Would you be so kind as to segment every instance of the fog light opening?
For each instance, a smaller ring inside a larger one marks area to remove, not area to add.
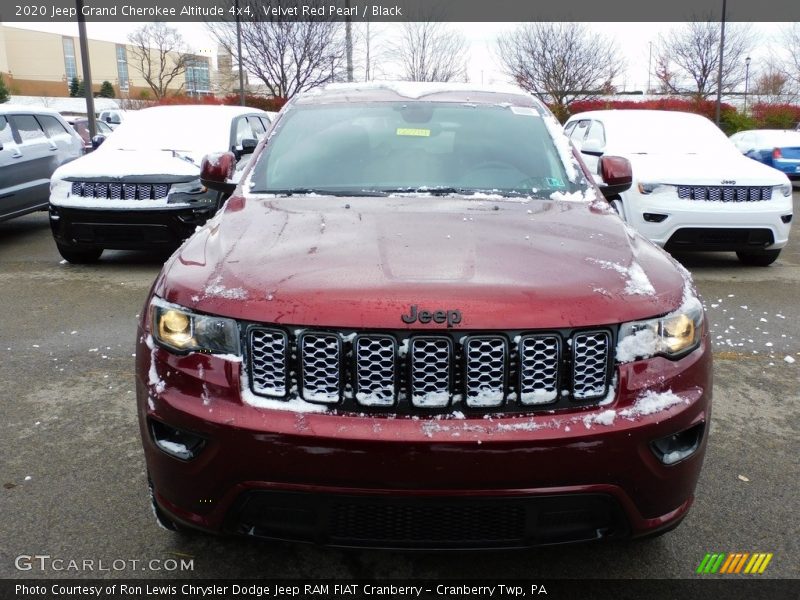
[[[656,213],[643,213],[643,217],[646,222],[656,223],[660,223],[667,219],[668,215],[664,214]]]
[[[782,222],[785,224],[791,223],[793,216],[792,214],[787,214],[789,215],[782,215],[781,218]]]
[[[181,460],[187,461],[196,457],[205,446],[206,440],[198,435],[172,427],[150,418],[150,431],[153,441],[158,448],[167,454]]]
[[[684,460],[694,454],[700,446],[702,440],[704,429],[704,423],[700,423],[683,431],[652,441],[650,445],[652,451],[661,462],[666,465],[672,465]]]

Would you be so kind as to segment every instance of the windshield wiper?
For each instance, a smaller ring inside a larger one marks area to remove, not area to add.
[[[472,188],[450,187],[445,186],[427,187],[412,187],[382,188],[380,192],[403,194],[429,194],[435,196],[457,195],[464,196],[469,196],[477,194],[489,195],[505,197],[541,197],[541,190],[534,191],[506,190],[479,188]]]
[[[386,194],[379,190],[358,190],[354,189],[346,190],[340,190],[317,188],[311,188],[295,187],[297,188],[275,189],[256,189],[250,190],[254,193],[274,194],[280,196],[309,195],[313,194],[321,196],[354,197],[376,197],[385,196]]]

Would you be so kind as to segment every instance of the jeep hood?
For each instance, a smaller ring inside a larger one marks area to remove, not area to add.
[[[428,197],[394,198],[288,197],[231,197],[222,212],[187,241],[166,264],[153,289],[158,296],[202,312],[267,323],[362,328],[445,328],[446,324],[404,324],[400,317],[414,304],[421,310],[461,310],[463,317],[459,329],[508,329],[574,327],[616,323],[668,313],[681,305],[685,281],[670,257],[628,228],[602,203],[531,200],[527,202]]]
[[[103,180],[118,179],[131,176],[165,176],[171,180],[186,180],[199,177],[202,154],[183,152],[174,152],[170,150],[122,150],[101,147],[96,150],[59,168],[52,176],[57,179],[92,179]]]
[[[687,184],[719,186],[724,180],[728,185],[751,186],[773,186],[785,184],[787,180],[785,175],[774,169],[744,156],[736,151],[724,156],[717,154],[640,154],[624,155],[630,160],[635,179],[644,183]]]

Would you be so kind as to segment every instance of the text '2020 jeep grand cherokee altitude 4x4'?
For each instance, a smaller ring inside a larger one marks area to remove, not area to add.
[[[298,97],[286,106],[225,207],[167,261],[142,312],[136,357],[140,425],[156,514],[164,525],[345,546],[452,548],[513,547],[660,533],[677,525],[689,509],[704,455],[711,407],[711,354],[703,310],[686,270],[627,226],[609,208],[546,107],[516,88],[494,91],[447,84],[339,85]],[[631,184],[628,161],[603,156],[600,166],[609,194]],[[223,153],[205,158],[203,180],[222,188],[235,160]]]

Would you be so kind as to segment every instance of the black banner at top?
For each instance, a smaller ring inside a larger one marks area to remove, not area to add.
[[[720,21],[723,11],[723,0],[670,0],[666,2],[649,0],[83,0],[82,14],[88,22],[145,22],[149,21],[190,22],[241,20],[339,20],[389,22],[416,21],[478,22],[576,21],[581,22],[663,22]],[[72,22],[78,19],[78,2],[74,0],[4,0],[0,9],[0,22]],[[727,0],[725,19],[732,22],[800,22],[800,3],[796,0]]]

